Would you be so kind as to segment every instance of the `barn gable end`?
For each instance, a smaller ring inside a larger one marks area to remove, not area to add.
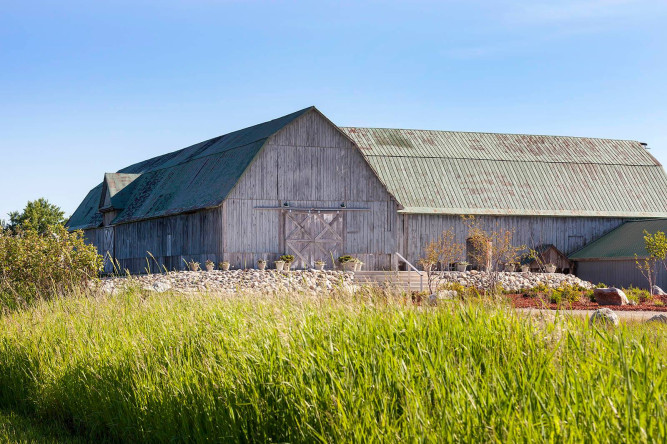
[[[289,223],[295,223],[289,215],[298,215],[299,220],[317,217],[301,214],[310,210],[336,219],[342,242],[332,250],[334,254],[359,254],[369,265],[389,268],[396,244],[397,204],[384,187],[351,140],[317,110],[312,109],[270,137],[223,204],[225,225],[228,229],[225,233],[225,255],[233,263],[252,263],[261,258],[270,260],[284,253],[294,254],[289,245]],[[309,260],[323,259],[331,263],[331,255],[320,250],[309,253]],[[315,222],[308,220],[322,230],[322,221]],[[294,242],[306,246],[305,240],[298,240]],[[255,234],[247,236],[248,230]]]

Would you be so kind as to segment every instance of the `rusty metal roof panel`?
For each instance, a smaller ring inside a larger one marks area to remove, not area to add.
[[[343,127],[343,131],[356,142],[360,149],[367,155],[407,157],[437,157],[491,160],[549,162],[560,163],[581,163],[637,165],[656,165],[656,161],[638,141],[575,137],[462,132],[348,127]]]
[[[590,243],[568,257],[572,260],[619,259],[634,259],[635,255],[639,257],[643,257],[647,256],[644,241],[644,231],[654,234],[658,231],[667,232],[667,219],[656,219],[652,220],[630,221],[625,223],[598,239]]]
[[[367,128],[341,128],[355,143],[388,189],[404,208],[403,213],[542,215],[551,216],[649,217],[667,217],[667,177],[662,167],[639,142],[620,140],[549,136]]]
[[[520,162],[462,159],[406,157],[367,156],[367,160],[402,206],[404,213],[472,214],[615,217],[667,217],[667,177],[661,167],[590,164],[585,166],[565,163]]]

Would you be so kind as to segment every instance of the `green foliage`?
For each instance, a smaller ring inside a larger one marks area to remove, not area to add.
[[[594,302],[595,301],[594,294],[594,290],[590,289],[591,290],[584,290],[582,293],[582,297],[590,301],[590,302]]]
[[[70,444],[84,443],[88,441],[72,435],[64,424],[51,422],[44,423],[35,418],[24,416],[12,411],[6,411],[0,410],[0,443],[17,443]]]
[[[635,255],[636,266],[647,280],[649,290],[652,288],[656,281],[659,268],[664,267],[667,272],[667,237],[664,232],[658,231],[652,235],[648,231],[644,230],[644,240],[645,246],[648,256],[641,258]]]
[[[563,300],[563,293],[561,290],[557,289],[552,289],[549,295],[549,299],[551,303],[560,304]]]
[[[345,263],[350,262],[354,262],[355,260],[356,259],[352,256],[348,255],[343,255],[338,258],[338,262],[342,264]]]
[[[644,230],[644,235],[645,247],[650,257],[654,258],[660,261],[663,261],[667,259],[667,237],[664,232],[658,231],[652,235],[648,231]]]
[[[294,257],[293,255],[285,254],[280,256],[279,260],[283,261],[286,263],[291,263],[294,261]]]
[[[667,409],[667,345],[661,325],[649,329],[641,325],[599,330],[576,318],[560,318],[553,323],[478,304],[452,304],[442,308],[418,307],[391,299],[366,301],[340,295],[330,298],[243,296],[235,298],[177,295],[153,297],[136,293],[110,297],[57,299],[0,318],[0,405],[18,409],[71,426],[92,439],[107,438],[117,442],[397,442],[417,440],[431,442],[665,442]]]
[[[24,306],[37,299],[48,299],[54,295],[85,289],[90,281],[96,278],[102,263],[102,259],[93,246],[85,244],[81,232],[68,232],[63,226],[57,225],[47,229],[45,233],[40,234],[34,230],[20,230],[16,233],[4,232],[0,233],[0,309],[13,309]]]
[[[601,282],[596,285],[595,284],[595,288],[607,288],[607,285]]]
[[[550,288],[548,287],[543,283],[539,283],[539,284],[532,288],[525,291],[525,294],[529,296],[530,297],[537,297],[547,293],[550,291]]]
[[[20,229],[27,230],[33,230],[39,233],[45,233],[49,228],[57,225],[61,225],[65,223],[64,212],[57,206],[49,202],[45,198],[40,198],[34,201],[29,201],[21,212],[17,211],[9,213],[10,221],[6,228],[16,231]]]
[[[652,296],[649,291],[631,286],[630,288],[622,289],[622,290],[626,295],[630,301],[633,301],[639,303],[641,303],[652,300]]]

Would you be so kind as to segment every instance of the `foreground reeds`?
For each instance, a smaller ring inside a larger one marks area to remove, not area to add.
[[[509,309],[472,304],[437,307],[416,307],[381,297],[328,297],[248,295],[236,298],[166,295],[148,296],[130,292],[116,297],[56,299],[3,317],[0,324],[0,406],[55,421],[89,437],[104,437],[130,442],[206,441],[211,442],[284,441],[299,442],[328,441],[603,442],[664,442],[667,437],[667,369],[665,331],[663,327],[626,326],[616,330],[596,330],[580,320],[567,319],[545,322],[517,315]]]

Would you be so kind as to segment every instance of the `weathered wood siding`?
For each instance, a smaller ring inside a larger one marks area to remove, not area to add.
[[[260,258],[272,261],[285,252],[283,226],[284,212],[280,210],[261,210],[256,207],[264,206],[279,207],[287,202],[290,208],[340,208],[343,202],[347,208],[366,208],[368,211],[344,211],[344,253],[359,257],[370,268],[389,268],[398,237],[396,205],[354,145],[325,119],[314,111],[303,116],[272,137],[232,191],[223,205],[223,218],[226,229],[224,239],[224,256],[235,266],[251,266]]]
[[[185,262],[192,260],[200,262],[203,268],[205,260],[209,259],[217,263],[222,260],[222,241],[223,237],[222,212],[220,208],[118,225],[115,226],[115,258],[122,271],[128,269],[131,273],[145,273],[149,267],[152,272],[159,269],[178,270],[186,269]]]
[[[566,255],[619,226],[625,220],[613,218],[555,217],[479,216],[475,218],[488,230],[514,230],[514,245],[525,245],[530,248],[543,244],[552,244]],[[402,241],[398,251],[414,264],[420,258],[424,256],[424,247],[427,243],[436,238],[444,231],[450,228],[454,229],[457,241],[464,245],[468,232],[468,227],[459,215],[413,215],[401,215]]]
[[[94,245],[96,247],[98,254],[102,255],[104,254],[103,247],[104,235],[102,227],[97,229],[91,229],[83,230],[84,235],[84,239],[86,243]]]
[[[632,286],[645,289],[648,289],[648,284],[646,279],[637,268],[634,260],[596,260],[592,261],[576,261],[576,273],[578,277],[587,280],[596,284],[601,282],[607,285],[619,287],[627,287]],[[667,288],[667,273],[664,268],[659,270],[656,284],[662,288]]]

